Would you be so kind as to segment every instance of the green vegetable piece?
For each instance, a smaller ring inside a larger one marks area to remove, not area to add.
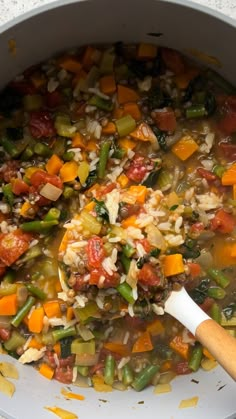
[[[28,313],[34,304],[35,304],[36,300],[33,296],[29,296],[28,298],[22,307],[21,307],[13,318],[11,322],[11,323],[14,327],[18,327],[21,323],[24,318]]]
[[[4,344],[4,348],[8,351],[16,351],[17,349],[17,348],[21,347],[25,344],[26,340],[18,331],[14,330],[13,330],[11,334],[11,336]]]
[[[109,222],[109,214],[105,204],[104,201],[99,201],[95,198],[94,197],[94,202],[96,202],[95,209],[97,216],[101,217],[104,220],[108,222]]]
[[[114,63],[115,59],[115,55],[111,50],[108,50],[104,51],[101,61],[99,71],[100,69],[101,74],[109,74],[113,73]]]
[[[98,313],[98,308],[97,304],[93,301],[89,301],[83,308],[76,308],[75,311],[76,316],[79,320],[79,321],[83,323],[89,319],[91,317],[92,317]]]
[[[124,385],[129,386],[132,384],[134,377],[133,371],[130,365],[128,364],[127,364],[123,367],[122,372],[122,380],[124,384]]]
[[[52,331],[52,336],[55,342],[56,342],[62,339],[72,336],[76,336],[77,333],[76,330],[75,326],[72,326],[65,329],[63,328],[61,329],[57,329]]]
[[[89,99],[88,104],[92,106],[96,106],[99,109],[109,112],[113,109],[113,104],[111,100],[109,100],[99,97],[101,96],[94,95]]]
[[[208,290],[208,296],[210,297],[218,300],[219,299],[223,299],[226,295],[226,291],[223,289],[219,287],[210,287]]]
[[[115,371],[115,360],[114,356],[110,355],[107,355],[105,360],[104,377],[104,382],[109,385],[112,385],[114,381]]]
[[[74,194],[74,190],[73,188],[69,186],[65,186],[63,190],[63,197],[66,199],[70,199]]]
[[[203,350],[202,346],[198,343],[196,343],[193,348],[191,354],[190,359],[188,363],[189,368],[193,371],[195,372],[199,369],[201,362],[203,354]]]
[[[77,366],[77,370],[81,376],[86,377],[88,376],[89,372],[89,367],[87,366]]]
[[[10,268],[9,267],[5,275],[3,276],[2,281],[2,282],[7,283],[13,283],[16,277],[16,272]]]
[[[92,215],[85,210],[81,212],[80,216],[80,220],[83,226],[83,228],[89,231],[93,234],[99,235],[98,234],[100,233],[102,226],[101,222],[100,222]]]
[[[186,117],[187,119],[191,119],[200,118],[206,116],[207,114],[205,106],[201,104],[197,105],[193,105],[190,107],[186,109]]]
[[[63,155],[66,151],[66,139],[61,137],[57,138],[54,144],[52,149],[54,154],[56,154],[60,157],[64,156]]]
[[[73,339],[73,337],[71,336],[69,337],[67,337],[60,340],[60,352],[61,358],[65,359],[66,358],[71,355],[71,343]]]
[[[173,177],[171,173],[166,170],[161,169],[159,174],[158,177],[158,182],[157,180],[158,185],[161,190],[167,190],[165,189],[172,185]]]
[[[128,283],[126,282],[122,282],[124,283],[119,284],[116,289],[127,302],[131,304],[134,304],[135,301],[132,293],[132,289]]]
[[[75,155],[76,154],[72,151],[68,151],[64,153],[62,157],[63,160],[65,161],[69,161],[73,160],[73,159]]]
[[[9,154],[9,156],[13,158],[13,159],[18,157],[20,153],[20,152],[16,146],[13,141],[10,140],[6,137],[2,137],[0,141],[0,143],[7,154]]]
[[[43,104],[43,98],[41,95],[35,94],[33,95],[26,95],[23,97],[23,101],[24,109],[27,111],[32,111],[37,110],[41,108]]]
[[[161,168],[157,168],[150,172],[148,176],[144,182],[142,182],[143,185],[150,188],[156,186],[160,173]]]
[[[215,165],[213,168],[213,173],[220,178],[222,178],[223,175],[226,170],[226,168],[224,166],[220,165]]]
[[[28,251],[15,263],[18,265],[25,263],[42,255],[42,247],[38,244],[36,244],[36,245],[28,249]]]
[[[8,283],[4,283],[4,281],[1,281],[0,293],[0,297],[7,296],[5,295],[10,295],[15,293],[17,289],[17,285],[15,284]]]
[[[50,208],[50,209],[46,215],[44,216],[43,220],[46,221],[51,221],[58,220],[60,219],[61,211],[57,208]]]
[[[124,253],[122,253],[120,257],[121,262],[123,266],[125,273],[128,274],[130,266],[131,261],[130,260],[130,259],[126,257]]]
[[[26,287],[28,291],[36,297],[41,300],[45,300],[47,297],[47,296],[44,291],[37,287],[32,284],[26,284]]]
[[[123,137],[131,133],[136,127],[136,123],[134,119],[133,119],[131,115],[127,115],[115,121],[116,126],[118,133],[120,137]]]
[[[122,247],[122,251],[124,255],[128,258],[130,258],[134,255],[135,251],[135,250],[131,245],[127,244],[126,244]]]
[[[213,304],[210,310],[210,314],[211,318],[219,324],[221,324],[221,310],[218,304],[217,303],[213,303]]]
[[[101,145],[99,156],[98,171],[98,177],[101,179],[103,179],[105,175],[107,162],[109,157],[109,153],[111,145],[111,142],[109,141],[105,141],[107,142],[103,142]]]
[[[21,155],[21,161],[27,161],[31,159],[34,154],[34,150],[32,146],[27,146],[24,151]]]
[[[149,365],[141,370],[140,373],[137,374],[132,384],[132,386],[136,391],[140,391],[147,387],[148,385],[151,381],[154,376],[159,370],[159,365]]]
[[[121,160],[125,155],[126,154],[126,150],[121,148],[116,148],[113,153],[112,156],[112,158],[119,159]]]
[[[217,269],[211,268],[212,269],[208,269],[207,273],[220,287],[225,288],[230,284],[230,278],[227,277],[222,271]]]
[[[58,220],[45,221],[43,220],[39,221],[38,220],[34,221],[26,222],[20,225],[21,229],[25,232],[33,232],[43,234],[48,234],[55,225],[58,225]]]
[[[89,341],[85,342],[79,338],[76,339],[71,342],[71,353],[74,354],[80,354],[78,355],[85,354],[94,355],[95,353],[95,340],[93,339]]]
[[[42,143],[36,143],[34,147],[34,153],[42,157],[50,157],[52,154],[52,150],[46,144]]]
[[[12,191],[12,187],[10,183],[8,184],[7,184],[2,187],[2,191],[5,199],[7,203],[10,207],[12,209],[14,202],[14,195]]]

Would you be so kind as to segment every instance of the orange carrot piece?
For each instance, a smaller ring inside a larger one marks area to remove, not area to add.
[[[57,342],[53,347],[54,352],[58,355],[59,358],[61,355],[61,346],[60,342]]]
[[[65,398],[70,399],[83,400],[86,398],[82,395],[77,393],[70,392],[64,389],[63,390],[62,388],[61,393]]]
[[[165,329],[162,323],[159,319],[156,319],[147,325],[147,330],[152,336],[156,336],[163,333]]]
[[[234,184],[233,187],[233,199],[236,200],[236,184]]]
[[[190,271],[190,275],[194,278],[200,275],[201,271],[201,266],[197,263],[190,262],[186,264],[188,265],[186,266],[188,266]]]
[[[66,316],[67,321],[71,321],[74,317],[74,311],[73,307],[69,306],[67,309]],[[95,204],[94,201],[93,203]]]
[[[136,197],[136,202],[143,204],[145,202],[147,194],[147,187],[142,185],[131,185],[128,191],[129,192]]]
[[[0,298],[0,315],[3,316],[8,316],[15,315],[17,312],[17,294],[10,294],[12,295],[7,295]]]
[[[54,373],[54,369],[49,366],[48,364],[44,363],[43,362],[40,366],[39,371],[39,373],[45,377],[46,378],[50,380],[53,378]]]
[[[59,66],[68,71],[76,74],[77,72],[78,74],[81,69],[81,63],[73,56],[68,56],[65,56],[59,59]]]
[[[137,217],[135,215],[131,215],[131,216],[123,220],[121,223],[122,228],[126,228],[125,229],[129,227],[137,227],[136,221]]]
[[[179,89],[186,89],[188,86],[191,80],[195,78],[199,73],[199,71],[195,68],[189,68],[183,73],[179,74],[175,76],[175,82]]]
[[[132,102],[127,102],[129,103],[124,104],[124,115],[130,114],[136,121],[139,121],[141,118],[141,112],[139,107],[136,103]]]
[[[91,140],[89,141],[88,142],[86,146],[86,150],[89,151],[96,151],[97,149],[97,143],[95,141]]]
[[[55,283],[54,288],[55,286],[55,290],[57,293],[62,291],[62,289],[61,284],[59,278]]]
[[[30,316],[29,318],[28,325],[29,331],[31,331],[33,333],[39,333],[42,331],[43,327],[44,310],[43,307],[40,307],[36,308],[32,311]]]
[[[93,210],[95,206],[95,202],[93,201],[90,202],[84,206],[84,209],[89,212],[92,211],[93,211]]]
[[[105,135],[111,135],[115,133],[116,131],[116,125],[112,122],[110,120],[106,126],[102,128],[102,134]]]
[[[137,55],[137,59],[142,60],[152,59],[156,57],[157,53],[157,46],[152,44],[142,43],[140,43],[138,47]]]
[[[99,80],[99,84],[101,92],[105,94],[106,95],[112,95],[116,90],[116,84],[114,75],[106,75]]]
[[[122,138],[118,140],[119,147],[123,148],[127,150],[133,150],[137,145],[137,143],[126,137]]]
[[[45,166],[47,171],[50,175],[56,175],[58,174],[60,170],[63,165],[63,161],[55,154],[53,154],[48,161]]]
[[[117,178],[117,181],[121,187],[121,188],[125,188],[129,182],[129,178],[123,173]]]
[[[198,150],[198,145],[192,137],[188,135],[187,135],[183,137],[171,148],[171,150],[177,157],[183,161],[187,160],[194,152]],[[236,171],[235,174],[236,176]]]
[[[207,348],[203,347],[203,355],[207,358],[213,360],[215,359],[211,353],[209,352]]]
[[[163,260],[163,265],[164,275],[167,277],[179,274],[184,272],[184,267],[183,258],[182,254],[179,254],[175,253],[177,254],[167,255],[165,256]]]
[[[177,75],[185,72],[185,65],[183,57],[179,52],[173,49],[166,48],[162,48],[161,52],[162,54],[162,58],[167,68],[173,72]]]
[[[188,360],[189,354],[189,344],[184,342],[183,341],[181,336],[177,335],[171,340],[171,341],[169,344],[170,348],[174,350],[177,353],[183,358],[187,360]]]
[[[136,91],[128,87],[122,85],[118,85],[117,90],[117,99],[119,104],[123,104],[129,102],[135,102],[139,100],[140,98]]]
[[[121,356],[124,357],[128,356],[130,352],[128,346],[122,343],[111,342],[107,342],[105,343],[104,343],[103,347],[108,350],[112,352],[116,353]]]
[[[116,119],[120,119],[123,115],[124,117],[124,109],[119,107],[120,108],[115,108],[113,112],[113,118]]]
[[[84,54],[82,58],[82,65],[85,70],[90,70],[94,62],[93,60],[93,56],[95,52],[95,48],[90,46],[87,46],[85,50]]]
[[[151,351],[153,349],[153,345],[151,339],[150,333],[147,330],[140,335],[134,344],[132,349],[132,353],[136,353],[143,352]]]
[[[29,348],[34,348],[39,350],[45,345],[40,342],[33,336],[28,345]]]
[[[170,370],[171,370],[172,366],[172,362],[170,360],[166,360],[168,361],[165,361],[162,363],[160,368],[160,372],[166,372]]]
[[[234,163],[225,171],[221,179],[222,185],[226,186],[231,185],[232,185],[236,184],[236,163]]]
[[[141,141],[145,142],[148,141],[152,142],[152,143],[157,141],[157,139],[154,133],[148,124],[147,124],[143,122],[138,125],[138,126],[134,131],[130,133],[130,136],[135,139]]]
[[[47,317],[51,318],[52,317],[59,317],[59,319],[62,315],[59,302],[54,300],[55,301],[49,301],[44,303],[43,306],[45,312],[47,316]]]
[[[63,183],[73,181],[78,175],[78,163],[73,160],[65,163],[64,163],[60,170],[60,176]]]
[[[76,133],[74,137],[72,139],[72,147],[76,147],[76,148],[78,147],[84,149],[85,147],[85,146],[82,135],[80,133]]]

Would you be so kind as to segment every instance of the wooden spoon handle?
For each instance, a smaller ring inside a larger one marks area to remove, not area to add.
[[[212,355],[234,380],[236,380],[236,339],[233,337],[218,324],[214,321],[211,318],[202,322],[197,328],[195,334],[197,340],[201,342],[203,346],[207,348]]]

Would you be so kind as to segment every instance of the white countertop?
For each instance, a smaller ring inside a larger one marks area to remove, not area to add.
[[[37,7],[54,2],[56,0],[0,0],[0,25],[25,12]],[[206,5],[222,12],[223,13],[236,19],[236,0],[192,0],[197,3]]]

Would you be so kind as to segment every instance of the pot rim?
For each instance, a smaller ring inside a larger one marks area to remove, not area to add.
[[[6,31],[23,22],[35,16],[64,6],[71,5],[81,2],[85,2],[89,0],[55,0],[50,3],[35,7],[31,10],[27,11],[23,13],[18,16],[14,17],[4,24],[0,26],[0,35]],[[154,0],[162,3],[167,3],[180,6],[194,10],[204,14],[209,15],[216,19],[221,21],[226,24],[236,28],[236,19],[230,17],[226,15],[220,11],[196,2],[189,0],[187,4],[185,0]]]

